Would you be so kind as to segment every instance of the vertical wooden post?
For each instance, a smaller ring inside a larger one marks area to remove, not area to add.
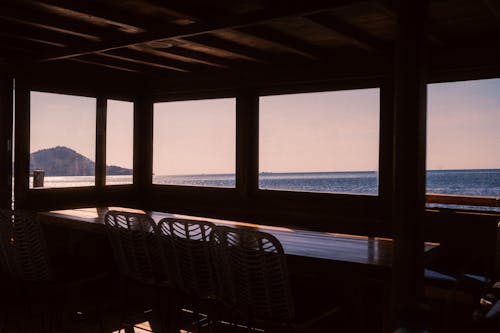
[[[106,148],[107,106],[107,99],[100,96],[97,97],[96,114],[96,137],[95,178],[95,182],[96,188],[101,189],[105,186],[106,176]]]
[[[133,179],[134,185],[137,190],[139,201],[144,201],[145,206],[148,204],[147,200],[148,194],[151,188],[152,181],[153,161],[153,103],[151,97],[141,96],[135,100],[134,105],[134,162]]]
[[[237,95],[236,103],[236,188],[242,197],[247,198],[251,196],[254,191],[258,188],[258,176],[259,158],[258,154],[259,132],[259,97],[254,91],[246,91]]]
[[[15,207],[18,208],[26,208],[28,195],[29,185],[30,142],[30,92],[28,88],[24,83],[22,79],[16,78],[15,85],[15,159],[14,170],[15,180],[14,185]]]
[[[393,310],[393,318],[397,327],[415,324],[407,321],[416,321],[419,319],[407,319],[416,314],[418,305],[423,299],[423,215],[425,208],[426,110],[426,48],[425,44],[426,34],[427,0],[399,0],[398,5],[398,20],[395,50],[394,121],[394,150],[393,219],[393,231],[395,243],[392,290]]]
[[[383,215],[388,221],[388,231],[391,227],[390,223],[392,212],[392,204],[394,152],[394,138],[392,130],[394,127],[394,87],[392,79],[382,82],[380,90],[380,127],[379,131],[380,135],[379,142],[379,196],[382,200],[383,206]]]
[[[13,77],[6,72],[0,71],[0,208],[10,208],[12,203],[12,145],[13,123]]]

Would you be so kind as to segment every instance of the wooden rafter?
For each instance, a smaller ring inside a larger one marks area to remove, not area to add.
[[[4,37],[12,39],[27,41],[39,44],[51,46],[56,47],[66,47],[66,45],[58,42],[48,40],[41,38],[31,37],[23,35],[5,32],[1,31],[0,33],[0,37]]]
[[[175,68],[178,68],[180,72],[190,72],[196,67],[197,63],[188,63],[184,62],[174,59],[167,59],[163,57],[149,53],[140,51],[133,49],[126,48],[124,49],[115,50],[107,52],[108,54],[115,55],[132,59],[137,59],[148,63],[164,65]]]
[[[67,59],[76,62],[99,66],[122,71],[129,72],[133,72],[134,73],[139,71],[135,70],[129,68],[118,66],[115,64],[109,64],[102,61],[103,60],[95,61],[77,58],[73,58],[71,59]]]
[[[278,8],[272,8],[266,11],[260,11],[251,15],[247,15],[239,16],[235,15],[216,19],[210,22],[202,23],[195,23],[190,25],[179,27],[174,26],[170,29],[155,30],[156,31],[148,30],[147,34],[127,35],[122,38],[104,42],[98,46],[87,43],[77,47],[71,48],[64,52],[56,52],[41,59],[43,61],[49,61],[70,58],[86,54],[97,52],[102,52],[134,45],[142,44],[147,42],[172,38],[182,38],[194,36],[221,29],[240,28],[270,21],[284,17],[312,14],[335,8],[339,6],[348,4],[354,2],[351,0],[317,0],[319,1],[302,2],[298,4],[291,3],[289,6]]]
[[[227,50],[222,48],[214,47],[209,45],[183,39],[175,39],[174,41],[178,47],[189,50],[197,52],[201,54],[206,54],[224,59],[241,59],[249,61],[258,62],[258,60],[235,50]]]
[[[318,59],[319,57],[315,52],[311,52],[315,47],[299,39],[287,34],[281,32],[271,27],[260,25],[255,26],[240,28],[239,31],[255,36],[274,44],[293,53],[300,55],[300,56],[314,60]]]
[[[130,49],[139,51],[144,53],[148,53],[159,57],[167,59],[171,59],[182,62],[189,63],[194,63],[206,65],[221,68],[226,68],[226,66],[212,59],[208,59],[205,57],[201,57],[197,55],[190,54],[186,55],[179,54],[179,52],[173,48],[163,49],[157,49],[149,46],[141,45],[127,47]]]
[[[261,51],[243,44],[235,42],[215,36],[210,34],[200,36],[194,36],[190,38],[185,38],[185,40],[192,41],[201,44],[229,51],[234,53],[238,53],[250,58],[254,59],[258,62],[263,63],[272,63],[271,57],[267,54]]]
[[[40,22],[31,18],[29,19],[18,18],[13,16],[0,15],[0,20],[18,25],[34,27],[38,29],[46,30],[48,31],[80,38],[93,42],[97,42],[101,41],[101,37],[83,32],[81,32],[75,29],[68,28],[44,22]]]
[[[115,54],[106,53],[102,52],[99,52],[95,54],[97,54],[101,56],[116,59],[130,62],[149,66],[168,70],[180,72],[189,72],[188,70],[181,68],[171,66],[155,62],[146,61],[142,59],[135,58],[128,56],[127,57]]]
[[[313,22],[331,30],[353,44],[363,49],[370,51],[380,51],[386,48],[383,42],[378,39],[372,35],[368,33],[345,22],[338,19],[320,14],[312,15],[304,17]]]
[[[79,21],[88,23],[96,26],[105,27],[109,26],[116,27],[119,31],[127,33],[140,33],[145,31],[142,28],[138,27],[111,19],[105,18],[98,16],[75,10],[44,2],[29,0],[18,0],[19,2],[30,5],[42,11],[57,15],[74,19]],[[123,20],[123,17],[118,18]],[[114,13],[113,16],[117,16]]]
[[[113,8],[108,8],[105,4],[101,3],[97,5],[86,1],[72,1],[70,6],[66,3],[56,0],[45,0],[41,1],[31,0],[5,0],[17,6],[23,6],[27,8],[31,8],[50,14],[68,18],[102,27],[113,27],[124,33],[141,33],[145,31],[141,26],[145,23],[134,16],[124,14]]]

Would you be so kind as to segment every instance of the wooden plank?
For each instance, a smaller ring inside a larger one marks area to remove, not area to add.
[[[258,150],[259,136],[259,96],[255,91],[247,90],[237,95],[236,104],[236,187],[239,194],[245,198],[249,198],[255,193],[258,188],[258,178],[259,154]]]
[[[162,49],[163,48],[155,48],[146,44],[142,45],[131,46],[127,48],[135,51],[151,54],[161,58],[170,59],[181,62],[189,63],[194,64],[201,64],[221,68],[225,68],[228,67],[220,63],[220,59],[213,59],[214,57],[207,58],[207,56],[202,56],[193,52],[187,55],[179,54],[179,48],[174,47]]]
[[[425,208],[426,140],[426,40],[427,0],[412,0],[399,3],[397,33],[395,49],[394,122],[394,176],[392,221],[395,246],[392,291],[394,328],[404,327],[406,317],[414,315],[423,298],[423,276],[424,260],[422,251],[423,241],[423,221]]]
[[[198,52],[202,54],[206,54],[224,59],[240,59],[255,62],[260,62],[259,60],[252,57],[241,52],[240,50],[232,48],[233,49],[227,49],[219,47],[215,47],[209,44],[205,43],[200,43],[192,40],[180,39],[175,39],[176,46],[181,48]]]
[[[500,207],[500,197],[484,197],[476,196],[460,195],[438,194],[431,194],[427,193],[426,196],[426,202],[429,203],[445,204],[458,205],[476,206],[489,207]]]
[[[155,62],[148,61],[136,58],[134,58],[130,56],[123,56],[115,54],[101,52],[97,53],[96,54],[100,56],[105,57],[116,59],[128,62],[135,63],[167,70],[177,72],[185,72],[183,73],[189,72],[188,70],[181,68],[167,65]]]
[[[107,63],[105,59],[90,60],[86,59],[88,56],[84,56],[86,57],[85,59],[77,58],[72,58],[67,60],[77,62],[88,64],[99,66],[116,70],[135,73],[139,72],[139,70],[132,69],[128,67],[120,66],[115,65],[117,64],[113,64]]]
[[[333,17],[320,14],[316,14],[314,15],[306,16],[305,18],[313,22],[329,29],[333,31],[349,42],[365,50],[378,52],[389,48],[384,43],[374,36],[361,29],[355,27],[345,22]]]
[[[75,27],[61,27],[49,22],[39,22],[31,18],[27,19],[17,18],[12,16],[0,15],[0,20],[12,23],[16,25],[28,26],[43,30],[45,30],[65,35],[69,35],[73,37],[76,37],[93,42],[97,42],[102,41],[100,37],[93,34],[77,31]],[[81,26],[79,30],[85,30]]]
[[[52,51],[51,49],[45,50],[41,53],[37,55],[39,57],[47,52],[55,52],[59,49],[64,48],[70,45],[75,45],[81,42],[82,38],[72,35],[59,33],[55,33],[49,30],[36,28],[36,27],[29,25],[12,24],[12,23],[0,20],[0,30],[3,33],[8,34],[10,39],[27,40],[32,40],[48,46],[53,46]],[[60,53],[63,50],[59,50]]]
[[[180,72],[188,71],[190,72],[194,70],[198,67],[201,67],[199,63],[192,63],[185,62],[170,58],[170,59],[148,52],[143,52],[137,49],[131,48],[127,48],[125,49],[116,50],[106,53],[109,54],[116,55],[122,57],[133,59],[138,59],[150,63],[164,65],[175,68],[178,68]],[[141,67],[151,67],[145,64]]]
[[[243,16],[233,15],[217,19],[207,23],[196,23],[186,26],[169,29],[161,29],[161,31],[150,30],[150,32],[138,35],[127,35],[122,38],[102,43],[98,46],[87,43],[63,52],[54,52],[54,54],[44,57],[41,61],[50,61],[75,57],[85,54],[97,52],[102,52],[134,45],[171,38],[183,38],[202,34],[221,29],[227,29],[238,28],[263,23],[284,17],[311,14],[324,11],[354,2],[351,0],[327,0],[318,1],[291,3],[287,6],[277,7],[264,11],[259,11],[251,15],[247,15]]]
[[[0,163],[0,208],[11,208],[12,200],[12,160],[13,108],[13,76],[4,69],[0,69],[0,159],[3,163]]]
[[[64,33],[71,35],[76,32],[76,37],[89,39],[90,40],[95,40],[95,38],[93,37],[107,39],[119,36],[119,32],[106,25],[102,26],[95,25],[85,20],[78,20],[55,14],[54,13],[30,8],[22,5],[22,3],[16,2],[15,4],[11,4],[8,6],[3,6],[0,19],[20,24],[30,25],[37,28]],[[4,18],[9,16],[10,20]]]
[[[95,26],[104,27],[116,27],[120,32],[136,34],[135,33],[143,33],[145,29],[126,23],[132,20],[130,16],[120,15],[116,9],[113,10],[105,8],[101,5],[100,7],[92,6],[92,4],[85,2],[76,2],[68,3],[63,6],[59,1],[46,0],[42,2],[31,0],[15,0],[15,5],[23,5],[35,8],[41,11],[63,17],[67,17],[78,21],[91,24]],[[97,13],[97,15],[93,15],[93,13]]]
[[[237,29],[251,35],[256,36],[260,38],[270,42],[288,51],[309,59],[316,60],[319,58],[319,52],[316,47],[306,42],[287,34],[281,32],[273,28],[261,25],[256,25],[254,26]]]
[[[39,36],[33,37],[28,36],[24,35],[21,35],[17,33],[0,32],[0,37],[5,37],[10,39],[14,39],[32,42],[33,43],[45,45],[63,48],[61,47],[66,47],[66,45],[57,41],[40,38]],[[6,43],[3,40],[2,43]]]

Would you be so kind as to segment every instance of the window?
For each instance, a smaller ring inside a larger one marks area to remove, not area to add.
[[[436,194],[496,197],[500,196],[500,133],[498,129],[500,122],[500,79],[429,84],[428,88],[427,147],[427,193]],[[463,206],[456,206],[460,208],[468,208]]]
[[[106,185],[129,184],[133,183],[133,132],[134,110],[133,103],[121,101],[107,100],[106,145]]]
[[[352,193],[374,195],[378,195],[379,111],[379,89],[356,90],[298,94],[260,97],[259,176],[259,188],[264,189],[335,193]]]
[[[56,187],[95,186],[95,155],[96,99],[92,98],[37,92],[31,92],[30,97],[30,188],[42,186],[46,188]],[[34,173],[38,177],[41,173],[45,174],[43,184],[38,182],[34,187],[33,180]]]
[[[217,187],[235,187],[235,144],[236,140],[235,125],[235,98],[219,99],[158,103],[154,104],[153,184],[159,184],[204,186]]]

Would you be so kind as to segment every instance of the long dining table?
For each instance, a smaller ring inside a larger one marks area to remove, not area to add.
[[[287,256],[315,259],[343,264],[387,271],[392,268],[394,240],[386,238],[371,237],[325,232],[312,231],[256,224],[246,222],[226,220],[153,211],[147,211],[122,207],[93,207],[75,209],[57,210],[38,213],[38,218],[42,224],[52,224],[65,226],[72,229],[104,232],[104,217],[109,210],[116,210],[147,214],[157,223],[163,218],[169,217],[173,218],[210,221],[217,225],[224,225],[243,228],[252,228],[269,233],[276,237],[281,243]],[[425,243],[423,251],[427,252],[438,246],[438,243]]]
[[[323,281],[332,281],[338,278],[349,283],[369,289],[376,283],[376,288],[382,289],[383,299],[388,300],[392,275],[392,268],[394,241],[387,238],[371,237],[325,232],[312,231],[282,227],[256,224],[240,221],[235,221],[152,211],[148,211],[121,207],[92,207],[86,208],[47,211],[38,213],[38,219],[43,225],[61,227],[77,234],[88,233],[88,232],[105,234],[104,219],[107,212],[113,210],[147,214],[157,223],[163,218],[173,218],[208,221],[218,225],[224,225],[239,228],[253,228],[273,235],[281,242],[291,269],[300,274],[312,274],[314,281],[314,276],[322,276]],[[391,321],[388,317],[389,301],[384,302],[383,332],[391,331]],[[425,243],[423,251],[428,252],[440,245],[436,243]],[[365,331],[363,326],[359,331]]]

